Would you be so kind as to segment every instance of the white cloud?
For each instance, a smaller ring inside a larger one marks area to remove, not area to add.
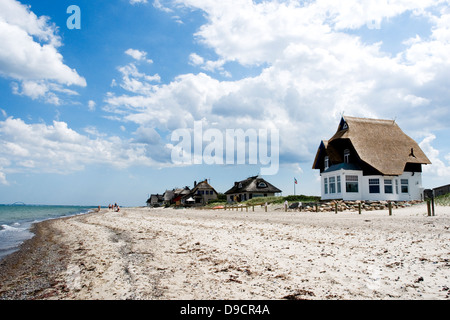
[[[131,49],[131,48],[127,50],[126,49],[125,53],[133,58],[138,61],[143,61],[151,64],[154,62],[150,59],[147,59],[146,56],[147,56],[147,52],[143,51],[135,50],[137,49]]]
[[[149,2],[146,0],[130,0],[130,4],[134,5],[137,4],[144,4]]]
[[[436,136],[432,134],[429,134],[420,142],[419,146],[425,153],[429,159],[432,163],[432,164],[424,166],[423,171],[428,174],[430,174],[440,179],[447,180],[450,178],[450,165],[446,165],[439,157],[440,152],[432,146],[432,142],[436,139]],[[450,160],[449,154],[445,158],[446,160]]]
[[[114,136],[107,136],[99,131],[94,127],[83,128],[87,135],[81,134],[68,127],[66,122],[54,121],[52,125],[47,125],[43,123],[27,124],[23,120],[10,117],[0,123],[0,148],[2,152],[0,162],[0,183],[6,184],[6,173],[23,172],[48,172],[64,174],[81,170],[87,165],[94,164],[110,165],[119,168],[126,168],[134,165],[153,166],[166,165],[167,160],[159,153],[154,155],[152,150],[146,144],[131,140],[127,140]]]
[[[118,70],[122,75],[122,82],[120,85],[122,88],[133,93],[147,94],[151,93],[154,87],[153,82],[160,82],[161,78],[158,74],[152,75],[147,75],[138,71],[137,66],[133,63],[118,68]]]
[[[95,111],[96,105],[95,101],[91,100],[89,100],[88,103],[88,107],[89,111]]]
[[[1,170],[2,168],[0,167],[0,184],[7,185],[9,185],[8,180],[7,182],[6,176]]]
[[[2,50],[0,50],[0,75],[23,82],[20,94],[29,96],[33,99],[40,97],[51,103],[57,102],[56,93],[50,94],[50,90],[64,92],[62,86],[78,85],[82,87],[86,86],[86,80],[75,71],[63,63],[63,56],[57,51],[61,44],[61,40],[57,33],[57,29],[55,25],[49,23],[49,17],[38,17],[26,6],[15,0],[2,0],[0,4],[0,43],[2,43]]]

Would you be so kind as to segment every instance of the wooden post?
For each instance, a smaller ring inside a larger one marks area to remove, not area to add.
[[[318,212],[318,205],[319,204],[315,203],[316,208],[316,212]]]
[[[430,200],[427,200],[427,208],[428,216],[431,216],[431,205]]]
[[[361,213],[362,206],[360,201],[358,204],[358,209],[360,215]]]
[[[335,214],[337,214],[338,210],[338,206],[336,201],[335,203]]]
[[[392,216],[392,203],[390,202],[388,202],[389,214],[389,216]]]
[[[433,216],[435,216],[434,200],[434,194],[433,197],[431,199],[432,215]]]
[[[252,211],[254,212],[254,204],[252,207]]]
[[[265,205],[265,212],[267,212],[267,205]]]

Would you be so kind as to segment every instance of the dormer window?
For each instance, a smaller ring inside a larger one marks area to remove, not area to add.
[[[329,157],[327,156],[325,156],[324,163],[324,167],[326,171],[329,167]]]
[[[344,152],[344,163],[349,163],[350,161],[350,151],[349,149],[345,149]]]
[[[265,182],[259,182],[258,184],[258,188],[266,188],[267,186]]]
[[[242,183],[239,183],[238,188],[242,188]]]

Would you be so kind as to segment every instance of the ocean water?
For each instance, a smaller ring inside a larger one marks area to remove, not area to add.
[[[60,206],[38,205],[0,205],[0,260],[17,250],[23,242],[33,237],[33,233],[29,230],[34,223],[51,219],[82,214],[90,212],[95,207],[83,206]]]

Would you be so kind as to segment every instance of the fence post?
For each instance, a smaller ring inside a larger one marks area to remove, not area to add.
[[[432,216],[435,216],[434,200],[434,193],[433,196],[431,199],[432,214]]]
[[[427,203],[427,208],[428,216],[431,216],[431,208],[430,201],[428,198]]]
[[[254,204],[252,207],[252,211],[254,212]]]
[[[389,212],[389,216],[392,216],[392,204],[390,201],[388,204]]]
[[[362,206],[360,201],[358,204],[358,208],[359,214],[361,214],[361,210]]]
[[[338,210],[338,206],[336,201],[335,203],[335,214],[337,214]]]

